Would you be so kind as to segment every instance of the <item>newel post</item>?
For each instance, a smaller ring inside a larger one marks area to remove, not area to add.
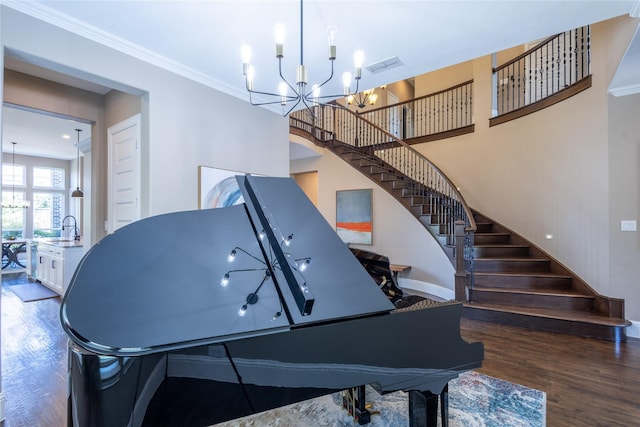
[[[466,290],[467,274],[465,268],[464,250],[465,240],[465,222],[460,220],[455,222],[455,297],[456,301],[467,301]]]

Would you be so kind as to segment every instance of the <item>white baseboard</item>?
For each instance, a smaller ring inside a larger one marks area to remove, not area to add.
[[[399,278],[398,280],[398,284],[401,288],[409,290],[414,290],[420,292],[429,294],[440,298],[446,300],[450,300],[455,299],[455,292],[452,290],[442,286],[427,282],[418,281],[413,279]]]
[[[627,337],[638,338],[640,338],[640,321],[637,321],[631,320],[632,325],[626,328],[626,333]]]

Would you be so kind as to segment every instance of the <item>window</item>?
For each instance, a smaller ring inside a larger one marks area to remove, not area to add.
[[[8,239],[12,237],[21,238],[25,236],[25,209],[21,207],[2,207],[2,239]],[[2,204],[5,205],[15,204],[20,205],[25,198],[25,193],[21,191],[5,190],[2,191]]]
[[[33,209],[33,229],[34,237],[59,237],[61,234],[61,229],[64,210],[64,197],[62,193],[44,192],[34,192]]]
[[[2,182],[3,186],[2,195],[2,206],[9,206],[13,205],[20,206],[25,199],[25,193],[21,190],[15,191],[15,187],[24,187],[26,184],[26,169],[24,165],[5,164],[2,165]],[[11,237],[20,238],[25,237],[25,209],[21,207],[2,207],[2,238],[7,239]]]
[[[62,221],[65,211],[65,170],[61,168],[34,166],[33,169],[33,233],[34,237],[59,237],[61,234]]]
[[[4,164],[2,166],[2,182],[4,187],[17,186],[26,186],[25,175],[26,177],[25,171],[26,169],[24,165]]]
[[[64,169],[56,168],[36,167],[33,168],[33,187],[41,188],[64,189],[65,181],[65,173]]]

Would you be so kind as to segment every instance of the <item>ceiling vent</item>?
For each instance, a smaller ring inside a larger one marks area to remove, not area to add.
[[[389,58],[370,65],[365,68],[372,74],[375,74],[394,68],[404,65],[404,63],[396,56]]]

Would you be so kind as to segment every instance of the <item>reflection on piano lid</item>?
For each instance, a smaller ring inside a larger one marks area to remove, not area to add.
[[[424,302],[397,310],[291,178],[237,177],[246,204],[224,208],[173,213],[140,220],[116,231],[91,248],[79,265],[61,304],[61,323],[72,342],[69,355],[69,426],[208,425],[366,383],[385,393],[398,390],[441,393],[449,380],[482,364],[483,344],[463,342],[458,331],[462,304]]]

